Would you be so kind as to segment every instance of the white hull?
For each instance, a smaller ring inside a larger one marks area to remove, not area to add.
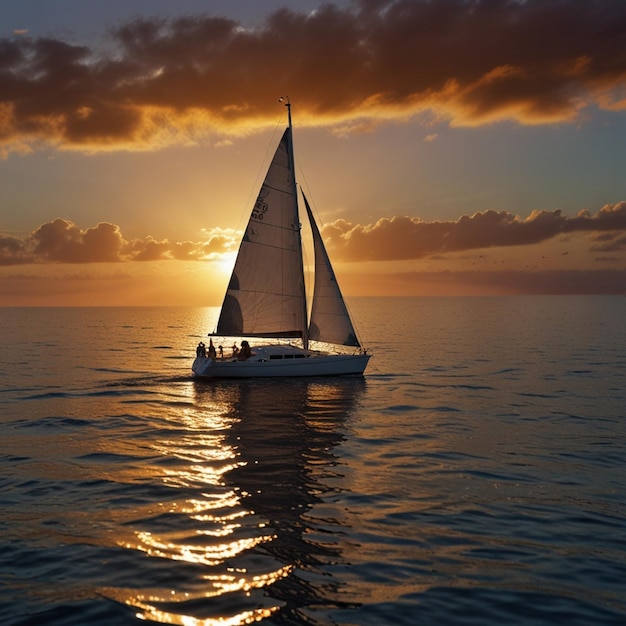
[[[268,346],[254,349],[255,354],[247,360],[241,361],[235,358],[213,359],[206,357],[197,357],[192,366],[194,376],[200,378],[245,378],[274,377],[300,377],[354,375],[362,375],[367,365],[370,355],[364,354],[328,354],[303,351],[292,347]]]

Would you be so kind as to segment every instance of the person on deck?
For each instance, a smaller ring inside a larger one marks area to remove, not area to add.
[[[248,342],[244,340],[244,341],[241,342],[241,349],[239,353],[238,359],[241,360],[245,360],[249,358],[252,354],[251,349]]]
[[[216,358],[216,350],[213,344],[212,339],[210,339],[210,342],[208,350],[208,354],[209,358],[214,359]]]

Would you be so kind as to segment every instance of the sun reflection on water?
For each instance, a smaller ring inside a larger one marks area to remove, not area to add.
[[[155,479],[163,485],[165,497],[152,509],[153,515],[136,521],[145,528],[136,529],[130,538],[117,539],[120,547],[151,559],[171,561],[171,577],[180,582],[170,588],[145,584],[141,590],[133,588],[106,590],[108,596],[137,610],[136,618],[161,623],[188,626],[238,626],[262,620],[280,609],[282,604],[261,591],[289,575],[295,567],[290,564],[281,564],[272,559],[260,562],[251,555],[258,546],[274,541],[276,536],[245,502],[247,491],[227,480],[227,475],[246,464],[230,431],[234,419],[232,407],[237,395],[236,389],[227,392],[223,398],[212,394],[201,403],[172,414],[171,422],[150,445],[156,459]],[[187,568],[177,575],[177,567]]]
[[[148,593],[140,593],[124,595],[119,590],[113,593],[117,600],[142,611],[135,616],[140,619],[156,621],[160,623],[201,626],[214,626],[228,624],[232,626],[238,626],[255,622],[270,616],[281,608],[278,604],[271,606],[250,608],[226,617],[222,609],[219,616],[195,617],[184,613],[189,605],[238,592],[243,592],[250,599],[250,592],[255,589],[262,589],[289,575],[294,566],[288,565],[264,574],[245,577],[241,572],[218,575],[207,575],[203,577],[210,585],[210,590],[195,593],[159,590],[154,590]]]
[[[310,594],[317,603],[335,604],[325,596],[333,593],[332,586],[317,580],[320,558],[337,558],[335,548],[315,543],[317,535],[310,536],[301,517],[317,503],[322,492],[316,483],[326,463],[332,462],[332,450],[337,441],[337,419],[350,405],[351,387],[318,384],[261,385],[255,383],[234,385],[218,384],[196,387],[192,404],[171,411],[171,419],[152,441],[154,479],[163,487],[158,501],[136,524],[133,534],[117,541],[120,547],[151,560],[145,567],[146,578],[138,584],[105,592],[111,597],[138,611],[137,618],[160,623],[188,626],[237,626],[257,622],[300,602],[302,594]],[[323,527],[327,520],[306,519]]]
[[[279,607],[266,608],[244,611],[228,618],[221,617],[213,618],[195,618],[190,616],[180,615],[176,615],[158,610],[149,605],[145,608],[145,612],[136,614],[137,619],[150,620],[162,623],[184,626],[241,626],[257,622],[269,617],[279,609]]]
[[[273,540],[273,536],[269,535],[236,540],[215,545],[178,544],[171,541],[160,540],[152,533],[147,531],[136,533],[137,544],[127,543],[122,545],[127,548],[143,551],[149,556],[182,561],[210,566],[218,565],[231,558],[264,542]],[[195,531],[194,536],[199,538],[208,535],[201,531]]]

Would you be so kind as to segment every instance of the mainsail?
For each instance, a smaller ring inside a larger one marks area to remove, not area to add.
[[[291,127],[287,127],[282,137],[264,180],[242,240],[233,272],[225,297],[215,334],[229,336],[301,337],[306,341],[306,314],[305,291],[302,264],[302,249],[295,182],[293,168]]]
[[[315,261],[315,269],[314,290],[309,328],[309,339],[317,341],[341,345],[360,347],[357,337],[333,270],[319,230],[306,197],[303,192],[304,201],[312,231]]]

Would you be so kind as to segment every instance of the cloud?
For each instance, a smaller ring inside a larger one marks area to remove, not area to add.
[[[271,14],[259,28],[247,29],[232,20],[214,16],[193,16],[176,19],[137,19],[113,30],[107,51],[52,38],[32,38],[27,33],[0,41],[0,143],[5,151],[33,149],[44,143],[67,149],[151,149],[173,143],[193,143],[212,133],[223,138],[276,123],[276,97],[288,93],[297,104],[300,124],[325,124],[348,129],[362,128],[382,119],[405,118],[429,110],[454,125],[478,125],[508,118],[526,124],[577,121],[583,108],[593,105],[620,112],[626,108],[623,86],[626,75],[623,35],[626,30],[626,3],[613,1],[547,0],[360,0],[344,8],[329,4],[307,14],[285,8]]]
[[[498,212],[491,210],[463,216],[455,221],[443,221],[425,222],[416,217],[400,216],[382,219],[371,225],[355,225],[341,219],[323,226],[323,234],[335,256],[345,261],[359,261],[374,260],[379,261],[419,259],[438,254],[494,247],[521,246],[539,243],[561,235],[583,232],[604,233],[604,240],[597,240],[592,249],[596,251],[608,251],[625,250],[624,239],[626,235],[626,202],[603,206],[595,216],[585,211],[574,217],[566,217],[560,210],[548,211],[534,211],[525,219],[505,211]]]
[[[24,239],[13,236],[0,236],[0,266],[19,265],[41,263],[67,263],[71,264],[171,260],[209,260],[231,251],[237,244],[234,231],[228,232],[221,229],[204,233],[205,240],[198,242],[180,242],[158,241],[149,235],[142,239],[126,240],[117,225],[103,222],[92,228],[81,229],[70,221],[58,218],[39,227]]]
[[[593,238],[594,244],[591,246],[591,250],[595,252],[626,252],[626,233],[603,233]]]
[[[52,222],[44,224],[32,233],[27,246],[32,251],[33,257],[53,262],[69,263],[112,262],[120,260],[120,253],[124,242],[118,227],[109,223],[100,223],[95,227],[82,231],[72,223],[61,219],[57,219]]]
[[[507,212],[485,211],[453,221],[425,222],[416,217],[400,216],[381,219],[370,225],[356,225],[341,219],[325,225],[322,233],[334,259],[346,261],[390,261],[419,259],[461,251],[536,244],[560,236],[578,233],[591,233],[590,251],[618,253],[626,251],[626,201],[602,207],[595,215],[584,210],[574,217],[567,217],[560,211],[534,211],[525,219]],[[46,263],[107,263],[137,261],[181,260],[190,261],[218,259],[237,248],[240,234],[231,229],[203,230],[201,241],[171,242],[166,239],[159,241],[150,236],[131,240],[125,239],[117,225],[103,222],[91,228],[81,229],[70,221],[58,218],[39,227],[26,237],[0,236],[0,266]]]

